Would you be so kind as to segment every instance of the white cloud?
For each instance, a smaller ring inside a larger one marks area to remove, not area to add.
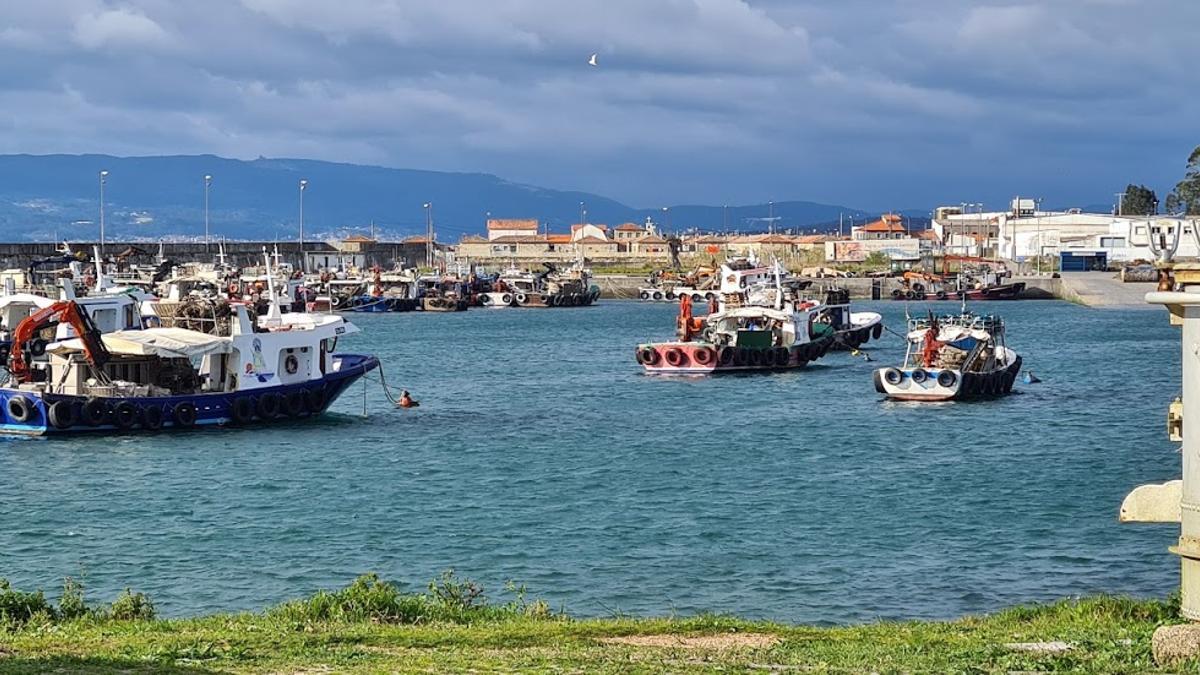
[[[87,49],[115,48],[122,49],[140,49],[165,45],[169,43],[169,35],[160,25],[139,11],[128,8],[119,8],[81,15],[75,22],[73,37],[78,44]]]

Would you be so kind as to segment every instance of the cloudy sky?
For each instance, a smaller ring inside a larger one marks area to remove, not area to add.
[[[602,193],[636,206],[808,199],[872,209],[984,200],[992,205],[1018,192],[1065,204],[1103,202],[1130,180],[1169,189],[1200,134],[1196,97],[1200,87],[1200,2],[1193,0],[1015,0],[995,4],[965,0],[222,0],[183,3],[176,0],[0,0],[0,152],[150,154],[212,153],[233,157],[302,157],[429,169],[490,172],[516,181]],[[599,68],[585,63],[592,52],[599,53]]]

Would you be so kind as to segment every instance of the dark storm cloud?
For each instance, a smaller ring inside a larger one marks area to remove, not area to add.
[[[214,153],[236,157],[299,156],[437,169],[492,172],[515,180],[600,191],[639,205],[805,198],[881,207],[979,199],[1035,190],[1062,201],[1098,199],[1130,180],[1166,186],[1191,146],[1200,141],[1188,97],[1198,83],[1192,27],[1200,20],[1200,3],[1103,0],[985,3],[955,0],[800,2],[780,0],[578,0],[571,3],[523,0],[254,0],[181,3],[168,0],[54,0],[6,7],[0,37],[0,150],[12,152]],[[598,69],[584,63],[591,52],[601,55]]]

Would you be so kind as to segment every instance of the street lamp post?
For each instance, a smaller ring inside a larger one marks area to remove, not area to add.
[[[662,207],[663,217],[663,223],[664,231],[669,229],[669,207]],[[660,237],[662,234],[660,232]]]
[[[99,205],[100,209],[99,218],[99,254],[103,256],[105,241],[105,205],[104,190],[107,177],[109,173],[106,169],[99,172]],[[103,264],[101,259],[97,264]]]
[[[1036,261],[1037,271],[1037,275],[1041,276],[1041,259],[1043,246],[1042,242],[1041,223],[1041,217],[1042,217],[1040,205],[1043,199],[1038,197],[1035,201],[1035,212],[1037,227],[1037,256]]]
[[[206,254],[209,250],[210,237],[209,220],[209,193],[212,181],[212,175],[204,175],[204,215],[205,237],[205,248]]]
[[[768,216],[769,232],[772,233],[774,232],[773,201],[768,201],[769,212]]]
[[[581,201],[579,202],[580,212],[580,216],[579,223],[582,228],[583,223],[586,216],[585,206],[585,202]]]
[[[304,196],[308,183],[306,179],[299,180],[299,243],[302,273],[307,273],[306,258],[304,248]]]
[[[427,202],[422,205],[426,212],[426,223],[427,227],[426,234],[426,263],[429,268],[433,269],[433,235],[432,212],[432,202]]]

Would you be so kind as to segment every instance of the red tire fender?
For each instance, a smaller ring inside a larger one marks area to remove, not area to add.
[[[692,351],[691,357],[695,363],[702,366],[706,366],[712,364],[715,358],[715,353],[711,347],[699,347]]]
[[[678,367],[684,364],[687,359],[686,355],[683,350],[677,347],[669,347],[665,352],[665,359],[668,365],[674,367]]]
[[[656,365],[660,359],[660,353],[652,347],[647,346],[639,348],[637,355],[638,362],[650,366]]]

